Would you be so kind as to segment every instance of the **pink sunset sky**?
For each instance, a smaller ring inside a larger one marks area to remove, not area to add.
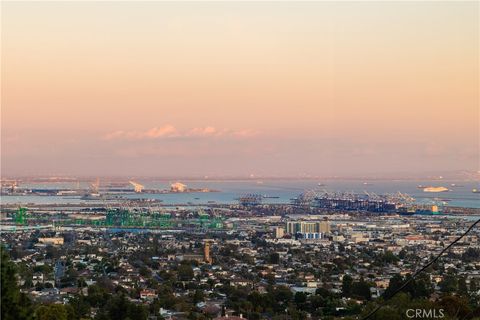
[[[250,175],[293,176],[305,174],[318,175],[379,175],[402,172],[414,173],[479,169],[479,2],[112,2],[6,2],[2,5],[2,76],[1,145],[2,175],[136,175],[151,176],[174,175]]]

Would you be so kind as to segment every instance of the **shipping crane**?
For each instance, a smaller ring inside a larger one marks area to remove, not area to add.
[[[141,193],[145,187],[142,185],[138,183],[133,181],[129,181],[130,184],[134,187],[134,191],[137,193]]]

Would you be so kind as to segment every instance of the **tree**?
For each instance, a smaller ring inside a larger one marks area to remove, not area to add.
[[[398,262],[397,261],[400,259],[398,257],[394,255],[391,251],[388,250],[382,254],[379,255],[376,259],[376,263],[380,265],[381,265]]]
[[[423,274],[425,275],[420,275],[417,279],[413,280],[413,291],[410,292],[412,296],[412,297],[417,298],[423,298],[421,297],[428,298],[433,292],[433,288],[429,275]]]
[[[124,294],[112,295],[103,309],[96,315],[95,319],[98,320],[146,320],[148,315],[147,309],[140,305],[136,305],[128,300]]]
[[[42,305],[37,308],[35,312],[36,314],[36,320],[66,320],[68,319],[68,315],[67,308],[63,305],[55,304],[52,304],[48,305]]]
[[[395,274],[390,280],[388,288],[385,291],[383,295],[384,298],[390,298],[396,290],[402,286],[405,282],[410,281],[402,290],[402,292],[409,293],[412,298],[428,298],[431,294],[433,292],[433,288],[430,279],[428,275],[421,275],[417,278],[411,281],[411,275],[407,275],[404,279],[400,274]]]
[[[109,298],[109,296],[108,291],[104,288],[106,287],[95,284],[88,287],[88,295],[86,298],[89,303],[92,307],[100,307],[104,306],[107,302]]]
[[[458,289],[459,293],[465,296],[468,296],[468,289],[465,277],[460,277],[458,281]]]
[[[199,289],[195,290],[194,294],[192,299],[195,304],[204,300],[204,294],[202,290],[197,290]]]
[[[73,318],[78,319],[80,319],[84,317],[90,310],[90,305],[86,297],[82,295],[77,295],[69,300],[69,305],[72,309],[73,313]]]
[[[303,309],[304,306],[307,301],[307,294],[306,294],[302,292],[296,292],[294,298],[296,304],[298,309]]]
[[[16,269],[14,263],[11,261],[9,256],[3,246],[0,246],[1,264],[0,263],[1,275],[1,303],[0,307],[1,311],[1,320],[24,320],[32,318],[31,314],[32,304],[28,297],[23,293],[21,293],[17,285]]]
[[[396,274],[390,279],[388,288],[385,290],[384,295],[383,293],[384,298],[390,298],[395,291],[402,285],[404,281],[403,277],[399,274]]]
[[[444,308],[446,313],[451,316],[460,319],[464,319],[471,311],[470,306],[469,308],[468,302],[465,298],[456,296],[446,296],[441,299],[440,304],[442,308]]]
[[[383,319],[396,320],[400,320],[403,318],[402,317],[397,309],[390,307],[384,307],[378,311],[373,319],[379,320]]]
[[[466,262],[467,263],[480,260],[480,249],[476,248],[469,248],[463,253],[462,257],[462,261]]]
[[[59,257],[59,254],[58,249],[51,245],[47,245],[46,250],[45,258],[48,259],[55,259]]]
[[[192,267],[189,265],[185,264],[181,264],[178,269],[178,279],[181,281],[190,281],[194,277],[194,273]]]
[[[25,283],[24,281],[23,287],[28,289],[29,288],[33,287],[33,280],[31,276],[30,275],[27,279],[26,277]]]
[[[269,255],[269,259],[268,259],[271,264],[278,264],[280,259],[279,258],[279,254],[276,252],[274,252]]]
[[[150,277],[152,273],[150,269],[148,267],[144,266],[142,266],[141,268],[140,266],[139,273],[142,277],[146,278]]]
[[[458,281],[456,277],[454,275],[450,274],[447,274],[443,277],[445,278],[441,281],[439,285],[442,292],[446,293],[455,292],[457,289],[458,285]]]
[[[361,298],[365,300],[371,300],[370,284],[366,282],[362,277],[359,282],[354,282],[352,286],[352,295]]]
[[[350,297],[352,293],[352,288],[353,280],[351,276],[347,275],[344,275],[342,281],[342,296],[346,297]]]
[[[472,293],[476,293],[478,290],[478,285],[476,279],[472,278],[470,281],[470,290]]]
[[[87,285],[86,280],[82,277],[80,277],[77,282],[77,286],[80,288],[87,287]]]
[[[275,288],[274,292],[274,296],[276,301],[279,302],[287,303],[288,302],[292,299],[293,295],[290,289],[291,288],[289,288],[285,286],[279,286]]]

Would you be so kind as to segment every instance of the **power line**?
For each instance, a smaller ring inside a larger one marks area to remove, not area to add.
[[[393,298],[396,294],[400,292],[422,272],[424,271],[439,259],[443,254],[464,237],[479,223],[480,223],[480,219],[475,222],[459,237],[442,250],[437,256],[424,266],[420,269],[412,276],[401,286],[396,290],[388,297],[386,297],[382,303],[381,303],[365,317],[361,319],[366,320],[373,316],[379,310],[385,305],[387,300]]]

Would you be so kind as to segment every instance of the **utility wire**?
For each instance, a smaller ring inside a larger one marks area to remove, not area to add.
[[[405,283],[392,293],[389,297],[385,297],[384,301],[381,303],[365,317],[361,320],[366,320],[370,318],[383,307],[386,303],[386,301],[392,298],[400,292],[422,272],[424,271],[434,263],[447,251],[464,237],[479,223],[480,223],[480,219],[479,219],[471,225],[465,232],[446,247],[433,259],[428,263],[422,267],[422,268],[415,272],[415,274],[408,279]]]

